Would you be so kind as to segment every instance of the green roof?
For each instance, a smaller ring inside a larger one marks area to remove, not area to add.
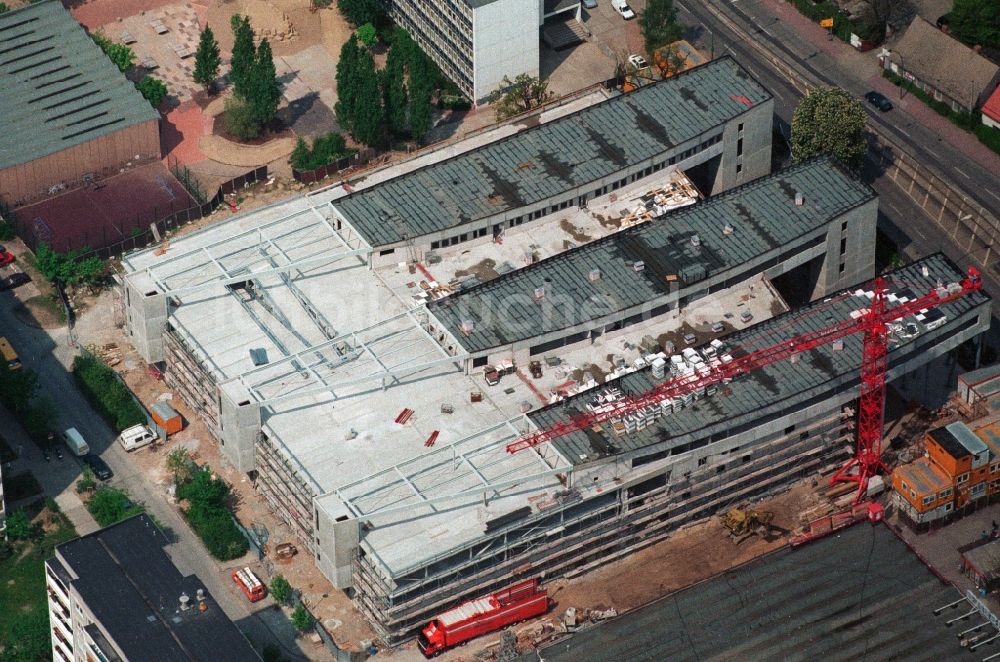
[[[484,146],[363,189],[332,203],[372,247],[385,246],[443,231],[540,202],[634,166],[721,126],[767,100],[772,96],[728,55],[625,95],[619,95],[579,111],[517,133]]]
[[[470,353],[531,339],[543,333],[564,329],[667,297],[671,292],[668,276],[675,275],[687,286],[729,270],[744,270],[744,265],[775,250],[801,252],[816,233],[847,212],[875,198],[874,192],[828,157],[822,157],[732,189],[698,204],[676,210],[652,221],[616,233],[428,304],[428,308]],[[532,299],[535,288],[545,287],[547,299],[559,304],[545,307]],[[475,323],[470,334],[457,333],[465,320]],[[595,268],[601,271],[600,279],[592,283],[587,275]],[[795,205],[795,193],[804,194],[803,205]],[[639,260],[645,265],[638,273],[632,266]],[[692,236],[698,235],[699,246],[693,245]],[[725,234],[727,224],[733,232]]]
[[[3,129],[0,139],[0,168],[23,164],[130,126],[159,118],[158,114],[94,42],[61,3],[52,0],[29,5],[0,15],[0,78],[3,82],[3,90],[0,94],[0,119]]]

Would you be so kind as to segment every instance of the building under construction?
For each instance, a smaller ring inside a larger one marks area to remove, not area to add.
[[[146,360],[161,363],[169,385],[208,422],[223,452],[288,524],[333,584],[349,591],[385,641],[400,642],[442,608],[511,583],[512,578],[569,576],[634,551],[734,501],[780,489],[793,479],[841,464],[851,452],[861,339],[851,337],[644,412],[513,453],[506,446],[528,433],[651,387],[674,373],[735,356],[856,315],[869,302],[877,202],[871,189],[825,157],[744,182],[749,157],[770,153],[770,96],[729,59],[716,61],[581,112],[549,119],[514,136],[393,178],[386,172],[264,208],[123,258],[127,331]],[[919,370],[989,327],[989,298],[975,293],[892,327],[889,379]],[[960,271],[940,255],[893,273],[891,301],[906,300],[962,278]],[[793,312],[771,281],[782,275],[804,282],[815,302]],[[455,198],[445,183],[453,180],[486,200]],[[580,130],[609,161],[599,164],[579,143]],[[694,182],[723,182],[704,200]],[[644,93],[673,104],[644,106]],[[500,196],[471,190],[485,180]],[[583,183],[590,176],[612,184]]]

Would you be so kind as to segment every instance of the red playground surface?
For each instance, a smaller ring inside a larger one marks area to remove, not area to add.
[[[34,236],[34,243],[44,242],[52,248],[60,252],[81,248],[103,248],[123,241],[139,231],[146,231],[151,223],[160,220],[175,212],[194,207],[197,203],[162,162],[154,162],[115,176],[100,180],[89,186],[73,190],[16,210],[19,223],[26,234]]]

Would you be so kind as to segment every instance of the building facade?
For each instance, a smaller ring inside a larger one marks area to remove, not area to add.
[[[519,74],[539,75],[539,26],[541,22],[540,5],[536,0],[391,0],[387,3],[391,17],[411,34],[414,39],[466,96],[475,102],[481,102],[498,87],[505,75],[512,80]]]
[[[56,546],[54,558],[45,561],[45,570],[53,660],[60,662],[109,661],[189,660],[245,662],[261,659],[250,643],[209,594],[196,576],[183,576],[163,549],[168,541],[148,516],[141,514],[96,532]]]

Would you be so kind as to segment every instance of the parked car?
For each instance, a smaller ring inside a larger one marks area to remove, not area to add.
[[[126,451],[132,451],[150,444],[154,442],[157,437],[148,426],[139,424],[126,429],[119,435],[119,442]]]
[[[643,56],[637,54],[633,54],[628,57],[628,63],[638,70],[645,69],[648,65],[646,61]]]
[[[90,467],[96,477],[100,480],[107,480],[113,477],[113,472],[110,468],[99,456],[88,454],[81,457],[83,463]]]
[[[869,91],[863,96],[869,104],[883,112],[886,112],[893,109],[893,105],[889,99],[880,93],[873,91]]]
[[[740,314],[740,318],[743,323],[748,323],[753,320],[753,315],[748,309],[744,309]]]
[[[90,451],[89,446],[83,437],[77,429],[71,427],[62,432],[62,439],[74,454],[81,457],[86,456]]]
[[[16,259],[13,253],[9,252],[2,246],[0,246],[0,267],[8,265],[12,263]]]
[[[598,5],[597,0],[583,0],[583,6],[588,9],[595,9]]]
[[[17,272],[6,278],[0,279],[0,291],[5,290],[12,290],[31,281],[30,276],[24,272]]]
[[[636,16],[625,0],[612,0],[612,4],[616,10],[625,20],[630,20]]]

